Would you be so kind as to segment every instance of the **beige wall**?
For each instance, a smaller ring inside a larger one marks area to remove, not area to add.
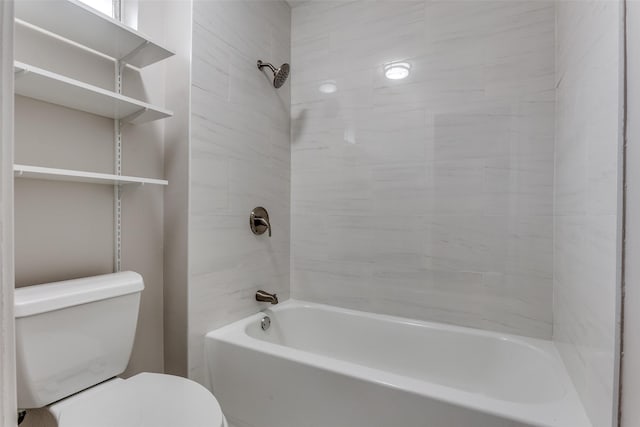
[[[21,286],[111,272],[113,268],[113,190],[111,186],[18,179],[15,186],[16,242],[16,286]],[[125,187],[122,199],[123,211],[122,268],[137,271],[143,275],[146,287],[143,293],[135,345],[126,376],[141,371],[163,371],[163,188],[148,185]],[[113,121],[108,119],[18,96],[16,100],[16,163],[113,173]],[[82,50],[23,26],[18,26],[16,33],[16,59],[37,66],[109,89],[113,89],[113,62]],[[164,174],[164,159],[163,154],[164,124],[160,121],[141,125],[125,125],[123,129],[123,174],[162,178]],[[127,69],[124,81],[125,94],[165,106],[165,64],[159,63],[140,71]],[[160,43],[164,42],[164,8],[161,2],[142,1],[140,5],[139,28]]]
[[[172,47],[176,53],[175,58],[167,64],[166,95],[168,104],[174,108],[175,116],[165,124],[165,178],[169,181],[164,200],[165,226],[164,281],[164,345],[165,369],[167,373],[184,376],[188,376],[187,359],[187,332],[188,257],[189,180],[191,83],[192,21],[192,3],[188,1],[165,2],[174,25],[166,26],[167,37],[173,42]]]
[[[14,344],[13,292],[14,281],[13,272],[13,209],[12,205],[13,193],[13,174],[12,170],[13,156],[13,1],[2,1],[0,5],[0,231],[0,392],[0,426],[7,427],[12,427],[16,425],[15,359]]]

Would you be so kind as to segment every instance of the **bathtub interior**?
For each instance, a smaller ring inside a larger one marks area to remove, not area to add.
[[[268,310],[264,313],[271,318],[271,327],[265,331],[261,329],[259,322],[251,322],[246,325],[245,333],[255,339],[381,370],[408,377],[506,401],[528,403],[541,403],[560,400],[567,392],[567,386],[561,381],[563,368],[549,351],[548,343],[536,340],[525,340],[489,333],[383,316],[362,316],[350,311],[324,310],[316,306],[307,304],[300,308],[286,307],[277,311]]]

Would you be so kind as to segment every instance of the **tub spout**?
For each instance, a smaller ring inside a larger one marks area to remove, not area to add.
[[[274,305],[278,303],[278,299],[276,294],[271,294],[267,292],[262,290],[258,290],[255,295],[256,301],[263,302],[268,302]]]

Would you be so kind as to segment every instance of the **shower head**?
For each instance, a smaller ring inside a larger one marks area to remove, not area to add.
[[[288,63],[284,63],[280,68],[275,68],[272,64],[268,63],[264,63],[258,59],[257,64],[258,69],[262,69],[264,67],[269,67],[274,75],[273,82],[274,88],[280,88],[285,82],[288,77],[290,71],[290,67]]]

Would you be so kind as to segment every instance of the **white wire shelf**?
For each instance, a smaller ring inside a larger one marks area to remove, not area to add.
[[[15,15],[17,19],[42,29],[111,57],[141,68],[172,56],[173,52],[153,42],[145,35],[125,25],[120,22],[85,5],[76,0],[24,0],[15,2]]]
[[[119,119],[136,124],[167,118],[173,115],[171,111],[95,86],[73,79],[33,66],[16,61],[14,65],[15,77],[15,93],[23,96],[110,118]]]
[[[116,184],[139,184],[168,185],[168,181],[159,179],[125,176],[74,170],[61,169],[45,167],[14,164],[14,176],[17,178],[26,178],[48,180],[76,182],[113,185]]]

